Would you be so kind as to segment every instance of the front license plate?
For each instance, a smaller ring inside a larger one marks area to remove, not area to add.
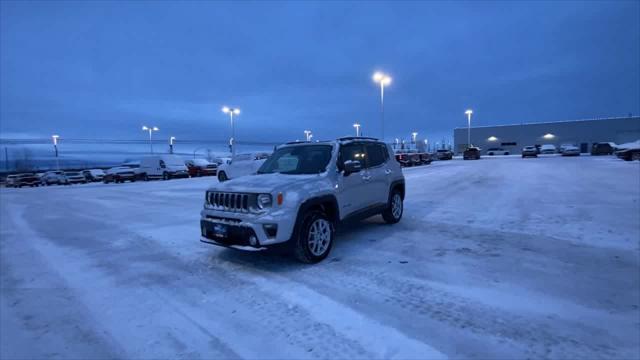
[[[228,229],[226,225],[222,224],[214,224],[212,228],[212,231],[214,236],[219,238],[223,238],[227,237]]]

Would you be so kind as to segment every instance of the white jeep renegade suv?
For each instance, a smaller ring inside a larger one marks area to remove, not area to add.
[[[216,184],[206,192],[204,208],[201,213],[201,241],[213,244],[245,250],[262,250],[277,244],[288,243],[299,260],[309,263],[315,263],[327,257],[332,246],[336,226],[348,219],[363,218],[381,214],[387,223],[396,223],[402,218],[405,184],[401,168],[389,146],[372,138],[350,137],[328,142],[302,142],[288,143],[278,147],[255,174]]]

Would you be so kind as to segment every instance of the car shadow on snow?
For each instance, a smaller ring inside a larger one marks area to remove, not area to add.
[[[334,242],[331,252],[327,258],[318,264],[304,264],[296,260],[286,244],[263,251],[246,251],[229,248],[220,248],[210,255],[211,262],[227,261],[232,264],[245,266],[271,272],[285,272],[294,271],[311,266],[329,266],[344,261],[348,261],[350,254],[356,255],[357,248],[361,246],[366,247],[371,246],[371,243],[383,240],[390,236],[395,235],[399,232],[408,231],[411,227],[411,220],[406,220],[394,225],[387,225],[379,215],[367,219],[356,221],[350,221],[340,225],[336,231]]]

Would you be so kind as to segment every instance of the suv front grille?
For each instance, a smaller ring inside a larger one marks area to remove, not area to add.
[[[233,212],[241,212],[246,213],[250,212],[251,208],[250,198],[255,196],[251,194],[220,192],[208,192],[207,197],[207,201],[210,206],[217,210]]]

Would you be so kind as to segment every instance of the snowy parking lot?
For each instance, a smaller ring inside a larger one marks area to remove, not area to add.
[[[511,156],[470,161],[452,160],[404,170],[407,187],[404,218],[398,225],[387,226],[377,216],[340,231],[330,257],[316,265],[303,265],[279,253],[248,253],[199,243],[199,214],[207,187],[216,179],[208,178],[118,184],[0,190],[0,354],[2,358],[374,358],[639,358],[640,350],[640,165],[608,157],[565,158],[554,156],[527,159]]]

